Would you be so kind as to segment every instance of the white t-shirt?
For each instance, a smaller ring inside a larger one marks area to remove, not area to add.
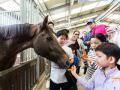
[[[60,69],[58,65],[56,63],[52,62],[51,63],[51,73],[50,78],[53,82],[57,84],[62,83],[68,82],[67,81],[67,80],[65,76],[65,73],[66,69]],[[67,54],[68,54],[69,58],[73,58],[73,56],[71,48],[67,47],[68,46],[64,46],[62,47]]]

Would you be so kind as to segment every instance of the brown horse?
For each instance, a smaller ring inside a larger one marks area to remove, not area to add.
[[[36,24],[38,25],[30,24],[19,24],[7,26],[4,26],[0,27],[0,71],[7,69],[13,66],[14,63],[16,59],[16,55],[20,52],[28,48],[34,48],[35,52],[43,57],[45,57],[50,60],[58,64],[61,68],[65,68],[66,66],[66,62],[68,59],[68,58],[64,51],[60,46],[58,43],[52,30],[48,25],[48,15],[44,20],[42,24]]]

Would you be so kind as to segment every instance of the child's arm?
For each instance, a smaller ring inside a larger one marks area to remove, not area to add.
[[[72,66],[70,70],[73,76],[77,79],[80,77],[76,72],[76,66]]]
[[[89,80],[87,81],[84,77],[80,77],[77,73],[76,75],[76,67],[74,65],[71,69],[71,72],[73,76],[77,79],[77,83],[81,85],[82,86],[84,86],[82,87],[86,89],[84,90],[94,90],[94,84],[95,86],[94,81],[94,77],[93,77]]]

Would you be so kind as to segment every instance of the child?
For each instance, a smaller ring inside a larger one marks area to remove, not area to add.
[[[72,44],[67,47],[70,47],[72,50],[72,52],[74,56],[74,61],[75,62],[71,63],[71,66],[75,65],[78,69],[77,68],[77,72],[79,75],[79,70],[80,68],[79,61],[80,63],[79,59],[75,53],[75,51],[78,49],[73,45],[75,44]]]
[[[72,52],[74,56],[74,60],[73,63],[70,64],[70,68],[75,65],[77,69],[76,72],[78,75],[79,73],[80,67],[79,63],[79,59],[75,53],[75,52],[77,49],[74,44],[72,44],[67,47],[70,47],[72,50]],[[79,90],[77,88],[77,84],[76,83],[72,84],[74,83],[70,83],[73,87],[74,88],[70,90]],[[74,76],[73,77],[74,79]],[[72,78],[72,77],[71,76],[71,78]]]
[[[102,43],[102,44],[98,46],[95,50],[97,56],[96,61],[97,59],[97,64],[101,67],[103,68],[98,68],[95,72],[91,79],[90,78],[87,82],[85,79],[86,78],[80,78],[76,73],[76,67],[74,66],[71,71],[73,75],[77,80],[77,82],[85,88],[85,90],[120,90],[120,72],[117,67],[118,66],[120,66],[117,63],[120,57],[120,48],[116,45],[112,43]]]
[[[91,38],[90,43],[90,49],[88,53],[88,61],[90,61],[89,67],[88,67],[86,75],[86,79],[90,79],[95,71],[98,67],[98,65],[96,63],[96,58],[95,49],[96,47],[104,42],[108,41],[107,40],[105,36],[106,35],[101,34],[97,34]]]

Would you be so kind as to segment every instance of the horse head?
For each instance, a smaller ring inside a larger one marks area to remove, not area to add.
[[[68,59],[68,57],[57,41],[55,34],[53,32],[52,27],[51,29],[48,25],[48,16],[46,17],[45,18],[42,24],[42,25],[39,26],[39,31],[38,29],[37,34],[34,40],[33,41],[33,47],[34,49],[37,54],[43,56],[41,57],[45,57],[50,60],[54,62],[60,66],[61,68],[65,68],[66,67],[66,63]]]

